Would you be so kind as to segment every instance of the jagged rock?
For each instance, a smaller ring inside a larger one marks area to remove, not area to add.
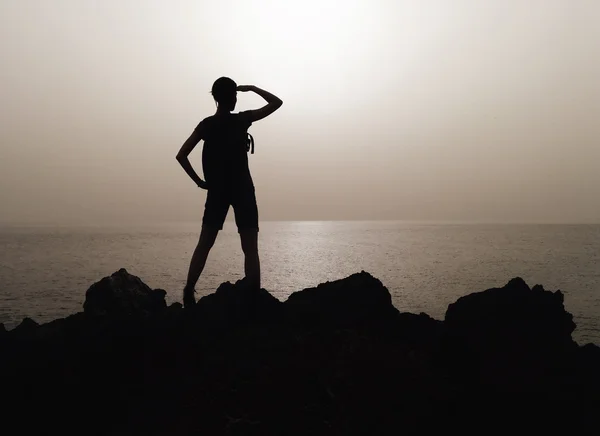
[[[57,431],[73,433],[94,422],[93,434],[260,434],[420,434],[480,431],[491,423],[505,432],[520,429],[538,433],[597,434],[600,349],[593,345],[574,348],[570,335],[574,327],[570,315],[563,310],[562,294],[544,291],[540,285],[531,289],[520,279],[512,280],[507,286],[461,298],[449,308],[445,321],[437,321],[425,314],[399,313],[391,304],[390,294],[380,281],[365,272],[295,293],[283,304],[265,290],[249,290],[243,282],[222,284],[215,293],[202,298],[193,309],[183,309],[179,302],[166,307],[162,291],[152,291],[137,278],[122,270],[98,282],[88,292],[85,312],[41,325],[26,319],[16,330],[33,334],[10,334],[0,342],[0,385],[8,402],[2,407],[5,428],[17,426],[26,434]],[[47,392],[60,392],[62,401],[48,401]],[[89,316],[102,313],[134,316]],[[22,420],[23,412],[37,419]],[[65,409],[73,419],[64,420]]]
[[[588,357],[598,364],[595,366],[598,371],[600,376],[600,347],[591,343],[589,343],[581,347],[581,351],[584,356]]]
[[[240,323],[251,321],[262,322],[267,322],[281,319],[281,302],[264,289],[254,289],[247,286],[243,278],[234,284],[228,282],[222,283],[214,293],[200,298],[192,312],[202,324],[218,329],[226,327],[234,327]]]
[[[530,289],[523,279],[516,277],[501,288],[494,288],[462,297],[448,307],[445,318],[447,356],[458,370],[475,383],[501,392],[515,392],[522,391],[547,392],[548,397],[566,389],[563,385],[571,382],[563,375],[573,371],[574,360],[572,354],[578,348],[571,335],[575,327],[572,315],[564,310],[563,293],[546,291],[539,285]]]
[[[176,302],[174,303],[173,303],[168,307],[169,311],[178,311],[183,309],[183,307],[182,303]]]
[[[18,326],[11,331],[12,334],[28,334],[33,332],[40,326],[37,322],[30,318],[27,317],[23,319],[23,320]]]
[[[539,284],[530,289],[523,279],[518,277],[511,280],[502,288],[493,288],[461,297],[456,302],[449,305],[445,317],[445,324],[450,334],[461,338],[474,348],[496,348],[500,346],[543,348],[570,348],[575,344],[571,336],[576,326],[572,315],[566,311],[563,304],[565,296],[559,291],[554,292],[546,291]]]
[[[392,305],[391,296],[387,288],[377,279],[367,272],[362,271],[343,279],[321,284],[316,287],[292,293],[284,303],[288,317],[294,322],[309,325],[332,325],[343,326],[386,321],[398,314],[397,309]]]
[[[167,292],[161,289],[154,290],[147,286],[139,277],[130,274],[123,268],[118,271],[94,284],[87,290],[84,305],[84,312],[89,315],[116,315],[139,314],[154,314],[160,312],[166,308],[165,296]]]

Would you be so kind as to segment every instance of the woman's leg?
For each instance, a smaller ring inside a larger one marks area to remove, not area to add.
[[[220,230],[212,228],[203,225],[199,241],[192,256],[189,268],[186,285],[184,289],[184,305],[195,304],[194,289],[199,278],[203,270],[210,251],[213,246],[219,231]]]
[[[244,267],[246,279],[249,283],[249,285],[259,290],[261,286],[260,268],[260,264],[258,250],[258,230],[252,229],[250,230],[241,230],[240,235],[241,243],[245,258]]]

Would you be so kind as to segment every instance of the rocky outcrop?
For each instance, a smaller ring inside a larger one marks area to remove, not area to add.
[[[492,427],[495,432],[515,430],[593,435],[598,431],[596,413],[600,404],[600,348],[591,344],[581,347],[570,339],[574,326],[571,315],[565,311],[561,292],[547,292],[540,286],[529,287],[522,279],[512,279],[506,286],[468,295],[449,306],[444,322],[422,314],[401,313],[392,306],[389,292],[379,280],[364,272],[293,294],[283,303],[264,290],[250,290],[243,281],[222,284],[215,293],[202,297],[194,308],[184,310],[179,303],[166,307],[164,290],[153,290],[123,269],[93,285],[87,292],[83,312],[42,325],[26,319],[17,329],[0,334],[0,382],[9,405],[4,407],[4,426],[17,425],[21,433],[151,434],[270,435],[305,435],[420,434],[479,431]],[[24,414],[35,419],[21,419]]]
[[[202,297],[191,311],[197,322],[206,328],[215,329],[230,329],[238,327],[242,324],[253,323],[266,323],[281,320],[281,309],[282,303],[264,289],[254,289],[247,286],[243,279],[234,284],[227,282],[220,285],[215,293]]]
[[[38,326],[39,326],[37,322],[36,322],[30,318],[24,318],[23,320],[12,332],[13,335],[18,335],[22,334],[25,335],[29,333],[34,332]]]
[[[353,326],[378,322],[394,317],[398,314],[397,309],[392,305],[391,296],[387,288],[377,279],[363,271],[345,279],[321,284],[316,287],[292,293],[285,302],[288,318],[294,322],[303,323],[308,326],[322,325]]]
[[[153,314],[162,311],[166,306],[165,297],[167,292],[160,289],[154,290],[147,286],[140,278],[130,274],[123,268],[118,271],[94,284],[87,290],[85,302],[83,307],[86,314],[95,315],[112,315]]]
[[[497,402],[518,406],[506,406],[505,410],[517,420],[547,424],[548,428],[566,426],[565,431],[572,432],[574,428],[568,429],[568,421],[577,422],[578,415],[575,404],[584,409],[598,402],[598,380],[590,366],[581,366],[582,360],[591,365],[594,360],[600,369],[600,360],[591,355],[584,357],[589,351],[581,348],[573,341],[571,335],[576,327],[572,315],[565,310],[563,294],[559,291],[551,292],[538,285],[531,288],[519,277],[509,281],[505,286],[465,295],[449,306],[444,321],[445,336],[444,353],[445,363],[471,392],[475,392],[482,405]],[[476,407],[479,417],[490,421],[497,419],[497,411],[486,407]],[[523,409],[522,404],[531,401],[540,407]]]
[[[572,315],[564,309],[564,297],[561,291],[551,292],[547,291],[540,285],[534,286],[531,290],[522,278],[514,278],[501,288],[494,288],[481,292],[472,293],[462,297],[448,307],[444,321],[449,333],[455,336],[456,340],[462,342],[465,346],[477,351],[512,349],[520,348],[534,350],[538,352],[553,350],[559,351],[572,349],[576,345],[571,336],[576,327]]]
[[[520,278],[514,278],[501,288],[494,288],[464,296],[448,307],[444,322],[448,341],[457,370],[478,384],[492,385],[502,391],[520,391],[526,388],[538,391],[546,389],[549,394],[561,391],[555,384],[559,379],[556,374],[573,370],[570,366],[573,362],[571,354],[579,349],[571,336],[575,328],[572,315],[565,310],[563,294],[559,291],[549,292],[539,285],[531,288]]]

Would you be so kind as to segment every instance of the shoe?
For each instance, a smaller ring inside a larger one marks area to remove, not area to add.
[[[195,293],[196,293],[195,289],[185,287],[183,293],[183,304],[184,308],[189,308],[195,305],[196,304]]]

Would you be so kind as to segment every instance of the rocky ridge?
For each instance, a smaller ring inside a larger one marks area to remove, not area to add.
[[[180,304],[165,304],[165,290],[153,290],[123,268],[89,287],[82,312],[41,325],[28,318],[10,332],[0,325],[0,369],[4,408],[4,426],[25,434],[58,432],[92,434],[322,435],[407,434],[460,431],[492,433],[511,431],[565,431],[571,434],[597,434],[600,405],[600,348],[591,344],[580,346],[570,337],[576,327],[572,317],[564,308],[562,292],[529,287],[521,278],[512,279],[504,286],[466,295],[449,306],[443,322],[422,314],[401,313],[392,305],[390,293],[379,280],[364,272],[297,292],[282,303],[265,290],[248,290],[243,281],[222,284],[215,292],[200,299],[194,308],[184,310]]]

